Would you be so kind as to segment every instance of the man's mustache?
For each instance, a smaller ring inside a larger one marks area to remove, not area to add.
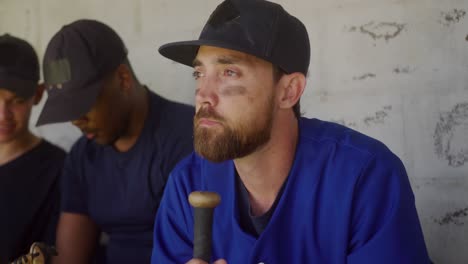
[[[211,108],[200,108],[198,112],[195,115],[195,121],[196,121],[202,118],[205,118],[217,121],[224,121],[224,118]]]

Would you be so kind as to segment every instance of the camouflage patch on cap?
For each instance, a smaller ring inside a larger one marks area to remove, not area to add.
[[[61,89],[63,84],[71,80],[71,70],[70,63],[67,58],[51,61],[44,65],[44,75],[45,81],[49,89],[56,87],[56,88]]]

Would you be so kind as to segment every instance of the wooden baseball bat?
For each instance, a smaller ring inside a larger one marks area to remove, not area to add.
[[[190,194],[188,199],[190,203],[194,208],[194,237],[193,258],[201,259],[209,263],[211,258],[212,229],[214,208],[220,203],[221,199],[217,193],[213,192],[205,192],[195,191]]]

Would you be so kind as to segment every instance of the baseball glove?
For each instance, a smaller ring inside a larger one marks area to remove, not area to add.
[[[22,256],[10,263],[13,264],[50,264],[51,262],[52,256],[56,256],[57,252],[54,247],[46,245],[46,244],[40,242],[36,242],[31,245],[31,246],[28,254]]]

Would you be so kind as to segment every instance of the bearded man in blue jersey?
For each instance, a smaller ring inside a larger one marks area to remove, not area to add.
[[[178,164],[172,172],[156,218],[152,263],[207,263],[199,259],[192,259],[193,237],[193,210],[187,200],[189,193],[198,190],[217,192],[221,197],[221,204],[215,209],[210,262],[221,263],[346,263],[354,264],[375,263],[430,263],[415,206],[414,197],[402,161],[380,142],[341,125],[300,116],[299,101],[305,87],[310,58],[310,48],[308,34],[302,22],[285,11],[280,5],[262,0],[240,1],[226,0],[217,7],[208,20],[198,40],[170,43],[158,49],[163,56],[194,68],[196,83],[196,115],[194,120],[195,148],[196,152]]]

